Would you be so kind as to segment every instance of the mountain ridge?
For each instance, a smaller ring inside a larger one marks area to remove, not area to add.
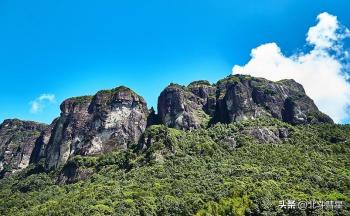
[[[17,120],[7,120],[0,125],[0,210],[0,215],[193,215],[201,216],[216,215],[350,215],[349,183],[350,126],[334,124],[328,116],[320,112],[301,85],[292,80],[273,82],[259,78],[237,75],[228,77],[214,84],[204,81],[195,81],[186,86],[171,84],[165,88],[159,97],[157,114],[154,108],[148,109],[144,99],[127,87],[99,91],[94,95],[66,99],[61,105],[61,114],[49,125]],[[307,207],[290,209],[280,207],[280,202],[287,200],[298,202],[317,200],[341,203],[341,207],[332,209]]]
[[[190,130],[209,127],[217,123],[228,123],[263,117],[272,117],[291,124],[326,123],[334,123],[329,117],[321,112],[306,94],[302,86],[293,80],[283,80],[276,82],[269,81],[265,79],[242,75],[231,75],[213,84],[205,80],[192,81],[187,87],[172,83],[161,92],[158,99],[157,113],[152,109],[148,110],[146,101],[140,96],[128,87],[121,86],[108,90],[100,90],[95,95],[81,96],[66,99],[60,104],[61,115],[48,126],[44,126],[35,140],[35,145],[31,147],[26,157],[31,159],[23,168],[32,163],[37,163],[41,158],[45,158],[47,169],[57,168],[65,163],[72,157],[79,155],[91,155],[100,154],[118,148],[127,148],[134,143],[139,143],[141,137],[147,128],[155,124],[162,124],[168,127],[184,130]],[[2,144],[2,151],[0,155],[4,155],[6,150],[6,144]],[[0,166],[0,171],[4,171],[4,166]],[[0,125],[5,125],[6,121]]]

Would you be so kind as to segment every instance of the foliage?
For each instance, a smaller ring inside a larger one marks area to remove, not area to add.
[[[113,89],[111,89],[103,90],[99,91],[100,94],[115,94],[121,92],[129,92],[133,94],[137,94],[133,92],[130,88],[123,86],[119,86]]]
[[[350,126],[327,124],[292,126],[274,119],[258,119],[253,121],[247,121],[231,124],[217,124],[207,129],[201,129],[185,132],[159,125],[149,127],[143,136],[144,147],[137,145],[128,150],[121,150],[98,156],[90,157],[77,156],[68,163],[78,167],[93,169],[95,173],[87,179],[71,184],[58,185],[57,178],[62,172],[58,171],[34,173],[29,169],[0,181],[0,215],[205,215],[350,215],[349,206],[339,210],[283,210],[278,207],[279,201],[291,199],[300,201],[323,200],[338,200],[350,203],[350,169]],[[264,144],[240,132],[253,127],[265,127],[271,129],[287,128],[290,137],[276,143]],[[237,148],[230,148],[225,142],[226,137],[233,137],[239,144]]]
[[[188,87],[199,86],[211,86],[210,82],[206,80],[200,80],[192,82],[188,85]]]
[[[93,97],[94,96],[88,95],[84,96],[82,96],[74,97],[70,98],[70,100],[74,100],[75,103],[81,104],[86,103],[90,103]]]

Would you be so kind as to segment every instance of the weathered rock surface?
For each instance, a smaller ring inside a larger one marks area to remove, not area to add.
[[[288,137],[288,135],[286,137],[286,131],[288,133],[287,129],[283,128],[279,129],[272,129],[264,127],[257,127],[255,128],[250,128],[243,131],[242,133],[250,136],[254,138],[261,143],[275,143],[279,142]]]
[[[333,122],[331,118],[320,112],[312,100],[306,94],[302,86],[293,80],[283,80],[276,82],[268,81],[266,79],[240,75],[235,75],[219,81],[217,84],[217,110],[215,118],[221,122],[230,122],[256,118],[266,116],[276,118],[292,124],[300,124],[326,122]]]
[[[209,122],[210,118],[215,112],[215,96],[216,88],[210,85],[210,83],[205,81],[199,81],[191,83],[188,87],[181,86],[174,84],[169,85],[160,95],[158,101],[158,114],[161,122],[167,126],[179,129],[183,129],[188,130],[207,126]]]
[[[319,111],[315,104],[306,94],[302,86],[293,80],[283,80],[275,82],[243,75],[232,75],[211,85],[208,81],[195,81],[186,86],[171,84],[163,90],[158,99],[158,115],[152,107],[149,111],[144,99],[128,88],[122,86],[111,90],[103,90],[92,96],[75,97],[66,100],[60,105],[61,115],[49,125],[17,120],[6,120],[0,127],[0,174],[4,175],[27,167],[29,163],[38,163],[41,159],[45,160],[46,168],[55,168],[65,164],[72,157],[76,155],[93,155],[108,152],[117,148],[127,148],[131,144],[139,142],[146,127],[161,123],[168,127],[184,130],[190,130],[198,128],[204,128],[216,122],[227,123],[262,117],[272,117],[291,124],[301,124],[325,122],[329,123],[333,122],[328,116]],[[245,134],[253,137],[262,143],[271,143],[278,142],[288,137],[288,131],[284,128],[273,130],[261,128],[243,130]],[[230,148],[234,148],[238,145],[234,137],[228,137],[221,141]],[[148,139],[147,136],[143,136],[142,146],[146,147],[157,141]],[[63,179],[63,181],[74,181],[71,179]],[[81,176],[78,171],[73,173]]]
[[[35,145],[36,140],[40,136],[41,132],[47,128],[47,125],[34,122],[30,121],[23,121],[16,119],[10,119],[4,121],[0,126],[0,176],[6,176],[17,171],[21,170],[25,168],[29,165],[31,155]]]
[[[90,168],[81,167],[74,165],[76,164],[69,163],[65,165],[65,166],[62,170],[59,176],[58,175],[57,183],[62,184],[69,184],[74,183],[78,181],[85,180],[92,176],[95,172],[94,170]]]
[[[35,145],[30,158],[30,163],[37,163],[42,159],[46,157],[46,156],[45,152],[51,137],[52,133],[52,131],[57,122],[58,118],[57,117],[54,121],[43,130],[38,138],[35,143]]]
[[[148,109],[144,99],[128,88],[122,86],[111,90],[100,91],[96,95],[66,99],[61,105],[61,114],[54,126],[51,137],[46,150],[46,164],[48,168],[53,168],[65,164],[68,159],[75,155],[93,155],[107,152],[117,148],[127,148],[129,144],[137,142],[147,125]]]
[[[211,116],[215,114],[216,104],[216,87],[211,85],[208,81],[204,81],[203,80],[199,81],[195,81],[189,84],[187,88],[191,92],[195,95],[200,98],[200,103],[202,106],[203,111],[207,114]]]
[[[226,123],[235,122],[248,119],[253,119],[261,117],[271,117],[279,119],[292,124],[301,124],[327,122],[332,123],[332,119],[318,110],[315,104],[306,94],[302,86],[293,80],[283,80],[276,82],[269,81],[265,79],[242,75],[232,75],[212,85],[205,81],[200,81],[194,82],[186,87],[173,84],[164,89],[159,98],[158,103],[158,111],[161,122],[167,126],[186,130],[190,130],[194,128],[205,127],[209,122],[213,123],[218,122]]]

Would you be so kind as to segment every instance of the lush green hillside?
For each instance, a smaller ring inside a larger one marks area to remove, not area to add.
[[[97,157],[77,157],[60,170],[44,173],[40,165],[28,168],[23,172],[0,181],[0,215],[195,215],[350,215],[350,209],[347,205],[338,210],[309,209],[305,211],[281,209],[278,205],[281,200],[311,201],[313,200],[350,202],[350,126],[345,126],[329,124],[294,126],[271,119],[258,120],[226,125],[218,124],[208,129],[200,129],[189,132],[185,132],[160,126],[152,126],[146,130],[143,140],[145,145],[135,145],[128,150],[121,150]],[[288,133],[288,138],[263,143],[262,139],[245,132],[253,128],[275,131],[283,127]]]

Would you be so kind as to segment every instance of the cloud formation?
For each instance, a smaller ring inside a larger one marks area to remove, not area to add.
[[[55,95],[53,94],[41,94],[39,97],[34,100],[30,102],[30,112],[34,114],[41,112],[45,108],[47,104],[52,104],[56,103]]]
[[[329,115],[336,122],[341,122],[349,117],[348,109],[350,102],[350,85],[348,81],[349,76],[346,71],[348,69],[349,53],[344,50],[343,41],[345,38],[350,37],[350,31],[338,22],[337,17],[325,12],[317,16],[318,23],[314,26],[310,27],[308,31],[306,40],[307,44],[311,49],[305,53],[301,52],[286,57],[276,43],[270,43],[264,44],[256,48],[251,51],[251,58],[247,64],[243,66],[235,65],[232,70],[233,74],[247,74],[258,77],[263,77],[270,80],[277,81],[283,79],[293,79],[300,83],[304,86],[306,92],[315,102],[319,109]]]

